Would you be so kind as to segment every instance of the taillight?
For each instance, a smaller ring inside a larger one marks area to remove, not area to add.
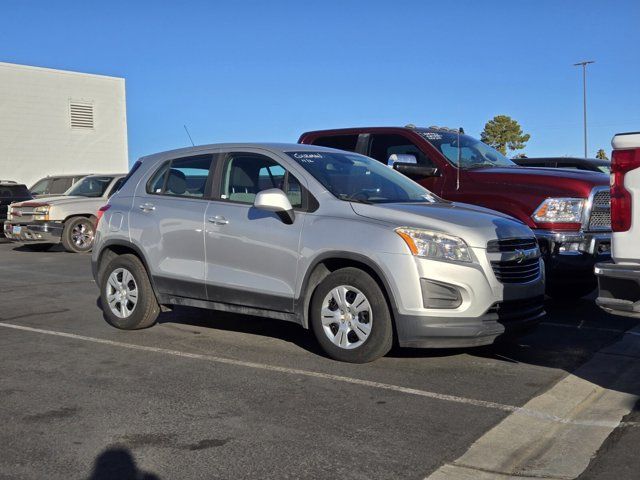
[[[111,208],[111,205],[110,204],[106,204],[99,209],[96,216],[97,217],[96,222],[96,229],[98,225],[100,221],[100,220],[106,211]]]
[[[630,149],[628,150],[614,150],[612,155],[611,172],[611,224],[613,232],[626,232],[631,228],[632,218],[632,200],[631,193],[625,189],[624,182],[625,173],[640,167],[640,149]]]

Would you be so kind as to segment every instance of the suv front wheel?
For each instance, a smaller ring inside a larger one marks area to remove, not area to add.
[[[391,317],[385,297],[376,281],[369,275],[360,269],[348,267],[331,272],[318,286],[312,296],[310,317],[313,330],[318,341],[326,353],[333,359],[354,363],[366,363],[383,356],[391,349],[393,334]]]
[[[128,254],[118,256],[111,260],[103,270],[100,279],[100,295],[102,307],[106,321],[117,328],[129,330],[146,328],[154,324],[160,312],[160,309],[144,265],[135,255]]]

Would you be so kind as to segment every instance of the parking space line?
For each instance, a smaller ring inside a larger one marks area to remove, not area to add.
[[[391,384],[315,371],[292,368],[215,356],[128,343],[87,336],[8,323],[0,322],[0,327],[5,328],[71,339],[127,349],[168,355],[217,363],[293,375],[329,380],[384,390],[460,404],[497,410],[533,418],[540,421],[564,424],[573,424],[588,427],[604,427],[615,428],[622,425],[618,422],[611,422],[588,419],[576,420],[548,414],[544,412],[506,404],[434,392]],[[640,426],[640,423],[626,422],[625,426]]]
[[[637,379],[640,375],[640,341],[636,337],[640,330],[637,326],[626,336],[596,353],[590,360],[545,392],[526,403],[525,408],[578,421],[584,419],[599,419],[604,425],[596,428],[580,428],[575,421],[560,425],[536,422],[531,418],[511,414],[482,436],[460,457],[454,461],[443,465],[424,480],[446,480],[453,478],[460,480],[541,479],[575,479],[585,470],[591,460],[614,429],[603,423],[616,424],[630,412],[640,397]],[[609,353],[625,354],[612,359]]]

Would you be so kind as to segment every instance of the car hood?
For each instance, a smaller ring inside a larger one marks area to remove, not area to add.
[[[93,201],[98,201],[103,197],[93,197],[71,196],[52,196],[54,197],[38,198],[20,203],[15,206],[29,206],[30,204],[37,205],[53,205],[51,206],[63,205],[69,203],[73,203]]]
[[[573,170],[533,167],[513,167],[509,168],[497,167],[470,169],[464,172],[463,186],[469,187],[473,190],[483,186],[490,189],[501,188],[507,188],[509,192],[513,192],[514,188],[521,192],[526,192],[534,194],[538,193],[544,197],[553,196],[560,196],[586,198],[594,187],[609,185],[609,178],[605,173],[581,170]]]
[[[357,203],[350,204],[357,215],[381,221],[396,227],[406,226],[431,230],[461,237],[472,247],[485,248],[488,241],[494,239],[520,237],[533,238],[534,234],[525,224],[513,218],[498,212],[478,206],[452,202],[439,202],[435,203],[395,203],[370,205]]]

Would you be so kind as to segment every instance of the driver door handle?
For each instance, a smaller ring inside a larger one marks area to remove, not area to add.
[[[216,215],[208,218],[208,221],[216,225],[225,225],[229,223],[229,222],[225,217],[220,215]]]
[[[140,205],[139,204],[139,209],[146,213],[153,211],[156,209],[155,205],[151,203],[144,203]]]

